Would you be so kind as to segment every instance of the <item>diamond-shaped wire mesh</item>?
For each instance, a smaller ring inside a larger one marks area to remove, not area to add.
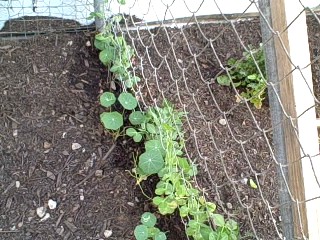
[[[142,81],[134,90],[143,107],[159,105],[166,99],[173,103],[176,108],[186,113],[184,128],[186,139],[185,151],[189,161],[198,165],[201,172],[194,178],[194,184],[203,191],[204,196],[218,205],[218,212],[239,222],[242,237],[249,239],[276,239],[283,238],[283,222],[282,209],[312,201],[319,201],[320,194],[311,199],[297,199],[292,192],[291,180],[287,173],[291,163],[286,163],[279,159],[279,143],[288,139],[281,139],[275,129],[292,116],[291,127],[300,146],[301,158],[294,160],[298,162],[317,158],[317,154],[304,151],[305,142],[300,142],[299,133],[296,123],[307,112],[320,117],[319,98],[320,94],[319,71],[320,28],[319,11],[312,5],[300,3],[302,15],[306,9],[310,55],[310,63],[299,67],[292,61],[292,71],[286,72],[285,76],[298,72],[304,77],[304,70],[311,66],[313,82],[307,81],[314,104],[300,111],[297,117],[288,115],[279,92],[274,90],[287,78],[269,80],[265,70],[259,68],[258,59],[253,60],[256,72],[265,74],[260,81],[267,81],[262,106],[257,108],[250,100],[242,95],[249,89],[244,86],[237,87],[233,84],[223,86],[217,82],[218,77],[227,74],[229,78],[234,68],[228,61],[233,57],[243,63],[246,59],[244,53],[254,54],[254,50],[261,48],[267,50],[266,46],[270,41],[262,39],[261,22],[268,20],[257,1],[200,1],[174,0],[170,1],[136,0],[119,7],[116,1],[111,1],[107,7],[110,14],[122,14],[125,20],[120,26],[117,34],[122,34],[135,51],[132,67],[135,74],[141,77]],[[1,30],[6,33],[36,31],[48,31],[55,28],[63,29],[75,28],[93,23],[86,19],[93,10],[93,2],[64,0],[60,1],[29,1],[13,0],[0,2],[0,23],[5,27]],[[275,103],[270,101],[278,102],[281,111],[275,112],[271,107]],[[310,175],[317,177],[318,165],[314,165]],[[292,220],[288,223],[293,229],[295,224],[303,224]],[[275,95],[271,100],[268,96],[267,89]],[[285,194],[289,202],[280,201]],[[287,29],[294,25],[295,18],[288,25]],[[272,32],[272,25],[269,21],[267,25]],[[320,185],[318,189],[314,189],[315,193],[319,193]]]

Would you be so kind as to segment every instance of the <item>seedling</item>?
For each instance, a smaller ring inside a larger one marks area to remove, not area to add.
[[[141,220],[141,224],[137,226],[136,227],[134,231],[134,235],[137,240],[146,240],[150,239],[157,240],[166,240],[167,238],[164,232],[160,231],[157,227],[155,227],[157,219],[156,219],[155,215],[149,212],[146,212],[142,215]]]
[[[258,109],[260,109],[266,94],[267,83],[265,78],[266,74],[265,65],[265,58],[262,47],[259,48],[250,52],[244,52],[244,59],[238,60],[232,58],[228,60],[228,74],[222,75],[217,78],[217,82],[221,85],[226,86],[230,86],[232,85],[237,88],[241,87],[246,89],[240,94],[242,96],[236,100],[240,101],[243,99],[247,99]]]

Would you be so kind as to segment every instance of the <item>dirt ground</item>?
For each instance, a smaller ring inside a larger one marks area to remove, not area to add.
[[[90,34],[79,33],[42,36],[25,41],[8,41],[0,43],[0,199],[0,239],[29,240],[52,239],[106,239],[104,234],[112,231],[111,239],[133,239],[133,230],[143,212],[152,208],[128,172],[132,167],[132,155],[137,146],[126,138],[114,143],[111,135],[104,132],[99,121],[100,108],[97,99],[102,90],[108,88],[111,76],[99,62],[96,50],[86,44],[93,39]],[[244,104],[236,104],[233,90],[216,84],[214,80],[220,70],[217,56],[225,64],[228,58],[241,56],[243,50],[230,25],[206,25],[185,27],[182,31],[170,28],[147,31],[130,32],[128,38],[137,51],[135,62],[138,74],[145,80],[139,92],[141,99],[148,103],[155,99],[159,104],[164,96],[174,103],[177,108],[189,112],[186,124],[187,148],[188,157],[200,165],[201,171],[195,182],[204,190],[208,198],[218,204],[218,211],[240,222],[242,239],[279,239],[280,220],[277,191],[276,171],[270,152],[272,133],[268,132],[264,135],[260,129],[269,129],[271,125],[267,100],[260,111]],[[258,19],[236,23],[236,28],[243,42],[257,47],[261,40]],[[184,227],[176,216],[161,220],[161,228],[169,231],[168,240],[185,240]],[[316,58],[320,48],[319,36],[320,26],[316,21],[308,19],[310,47]],[[253,189],[242,182],[244,178],[254,178],[254,171],[258,176],[261,191]],[[319,66],[317,61],[312,67],[316,94],[320,97]],[[35,211],[43,206],[51,217],[42,221]],[[56,209],[49,209],[48,204],[49,199],[57,202]],[[147,194],[152,195],[152,183],[144,186]],[[218,123],[221,118],[227,119],[228,125]],[[208,38],[215,39],[210,47]],[[198,53],[195,61],[193,53]]]

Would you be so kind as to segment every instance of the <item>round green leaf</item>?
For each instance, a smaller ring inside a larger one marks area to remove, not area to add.
[[[100,115],[100,119],[106,129],[113,130],[118,130],[122,125],[123,127],[123,118],[121,114],[117,112],[105,112]]]
[[[137,133],[137,131],[133,128],[128,128],[126,131],[126,135],[128,135],[130,137],[134,137]]]
[[[134,235],[137,240],[147,240],[148,238],[148,227],[144,225],[139,225],[137,226],[136,226],[134,231]]]
[[[105,107],[109,107],[115,103],[116,99],[116,98],[114,94],[110,92],[104,92],[100,97],[100,104]]]
[[[163,148],[162,144],[160,140],[150,140],[146,142],[145,143],[145,149],[148,151],[159,151],[163,157],[166,153],[164,147]]]
[[[145,212],[141,217],[141,223],[146,226],[149,227],[151,227],[155,226],[157,220],[154,214],[153,214],[149,212]]]
[[[138,143],[139,142],[141,142],[143,136],[139,133],[137,131],[137,133],[134,137],[133,135],[133,140]]]
[[[164,232],[159,232],[159,233],[155,235],[154,239],[157,240],[166,240],[167,238]]]
[[[124,108],[128,110],[132,110],[136,108],[137,106],[137,101],[135,97],[130,93],[126,93],[124,92],[120,94],[118,98],[119,101]]]
[[[141,111],[136,111],[132,112],[129,116],[129,120],[132,125],[137,125],[141,124],[145,121],[145,117]]]
[[[164,165],[164,161],[162,156],[160,152],[158,151],[147,151],[139,156],[139,167],[147,174],[154,174],[158,172],[162,169]]]
[[[225,221],[223,216],[219,214],[212,214],[211,217],[212,217],[214,222],[216,226],[221,227],[223,227],[225,225]]]
[[[110,64],[114,59],[115,52],[115,48],[111,46],[109,46],[103,50],[99,53],[99,58],[102,63],[106,65]]]

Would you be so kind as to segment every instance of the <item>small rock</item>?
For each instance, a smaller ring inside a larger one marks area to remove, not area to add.
[[[223,118],[219,120],[219,124],[223,125],[223,126],[227,124],[227,123],[226,119],[223,119]]]
[[[72,148],[71,146],[72,150],[77,150],[81,148],[82,146],[78,143],[72,143]]]
[[[49,142],[45,141],[43,145],[43,146],[45,149],[49,149],[51,146],[51,144]]]
[[[21,184],[20,185],[20,181],[16,181],[15,184],[16,188],[19,188]]]
[[[67,133],[68,132],[63,132],[62,137],[63,138],[65,138]]]
[[[89,47],[91,46],[91,42],[89,40],[86,42],[86,46]]]
[[[134,207],[134,203],[130,202],[127,202],[128,205],[132,207]]]
[[[21,228],[23,226],[23,222],[19,222],[17,226],[19,227],[17,228]]]
[[[116,85],[114,81],[111,81],[110,84],[110,88],[115,91],[116,89]]]
[[[75,88],[82,90],[84,88],[84,84],[82,82],[78,82],[80,83],[75,84]]]
[[[46,171],[46,173],[47,177],[53,180],[57,179],[56,178],[54,174],[50,171]]]
[[[36,214],[37,212],[38,217],[43,218],[45,216],[46,212],[46,208],[42,206],[40,208],[39,206],[36,210]]]
[[[42,222],[50,218],[50,214],[48,213],[46,213],[43,218],[40,219],[40,222]]]
[[[57,207],[57,202],[51,199],[49,199],[48,204],[49,209],[53,210],[54,209]]]
[[[18,133],[18,131],[19,130],[15,129],[13,131],[13,136],[16,137],[17,137]]]
[[[98,177],[102,177],[103,175],[103,170],[96,170],[95,172],[95,176]]]
[[[61,153],[65,156],[68,156],[69,154],[69,152],[65,150]]]
[[[105,238],[108,238],[112,236],[112,230],[105,230],[104,233]]]
[[[228,209],[232,209],[232,207],[233,207],[231,203],[228,202],[226,205],[226,206]]]

